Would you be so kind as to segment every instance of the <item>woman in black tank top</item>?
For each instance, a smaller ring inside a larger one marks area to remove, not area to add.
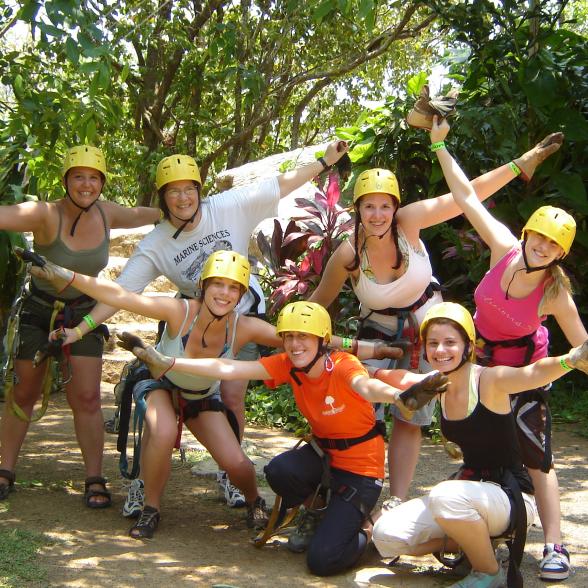
[[[472,572],[465,581],[453,585],[495,587],[506,586],[507,580],[495,557],[491,538],[516,529],[509,566],[508,585],[521,586],[522,582],[518,569],[524,546],[528,513],[534,513],[531,481],[520,459],[514,420],[511,411],[509,396],[533,386],[544,386],[576,368],[588,371],[588,341],[563,356],[544,358],[531,365],[519,368],[500,366],[483,368],[474,364],[476,334],[471,314],[460,304],[446,302],[433,306],[425,315],[420,331],[426,358],[432,367],[448,375],[450,382],[446,391],[441,397],[441,429],[446,438],[460,446],[465,462],[452,479],[436,485],[428,496],[404,503],[381,517],[374,527],[374,541],[382,556],[393,557],[403,554],[420,555],[442,551],[449,546],[464,552],[472,566]]]

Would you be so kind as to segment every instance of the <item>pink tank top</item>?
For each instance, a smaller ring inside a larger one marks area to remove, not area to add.
[[[509,264],[520,252],[520,244],[510,250],[495,266],[486,273],[476,289],[474,295],[476,310],[474,321],[478,333],[490,341],[500,341],[516,339],[534,333],[533,338],[535,349],[530,363],[547,356],[548,334],[546,327],[541,324],[547,317],[538,315],[539,304],[543,296],[545,283],[541,284],[525,298],[507,298],[500,284],[505,271]],[[524,364],[526,347],[509,347],[493,346],[490,365],[500,365],[519,366]],[[479,356],[483,356],[482,348],[477,349]]]

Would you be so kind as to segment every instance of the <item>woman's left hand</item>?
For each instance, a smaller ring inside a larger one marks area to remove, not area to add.
[[[573,348],[569,353],[566,361],[569,366],[582,371],[588,374],[588,339],[581,346]]]
[[[444,141],[450,129],[449,123],[448,123],[446,118],[441,118],[436,115],[433,118],[432,129],[431,127],[430,135],[431,143],[436,143],[442,141]]]

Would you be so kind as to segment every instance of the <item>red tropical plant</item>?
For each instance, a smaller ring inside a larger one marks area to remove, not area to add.
[[[266,287],[270,290],[269,303],[269,314],[274,315],[290,300],[308,298],[319,282],[324,268],[330,257],[344,239],[353,225],[353,219],[349,218],[348,210],[338,205],[341,196],[339,171],[333,170],[328,175],[326,187],[319,185],[313,199],[298,197],[295,201],[299,210],[305,214],[291,219],[284,231],[278,219],[274,221],[274,230],[270,241],[260,232],[257,237],[257,242],[269,272]]]

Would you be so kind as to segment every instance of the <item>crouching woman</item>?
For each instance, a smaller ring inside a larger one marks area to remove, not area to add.
[[[377,426],[372,402],[387,402],[395,404],[406,413],[423,405],[444,389],[447,380],[439,373],[420,375],[397,370],[395,387],[370,377],[356,357],[344,352],[331,352],[326,349],[331,336],[331,320],[326,310],[316,303],[296,302],[287,305],[280,313],[276,330],[283,342],[284,352],[255,361],[172,358],[162,356],[153,348],[142,349],[140,340],[131,336],[126,337],[126,346],[148,365],[154,377],[160,377],[169,370],[195,374],[204,374],[221,379],[239,379],[264,380],[271,388],[286,383],[291,385],[297,405],[310,424],[314,436],[330,460],[330,500],[307,550],[307,564],[312,573],[323,576],[335,574],[355,565],[364,551],[369,540],[370,530],[364,528],[380,494],[384,475],[384,440]],[[273,491],[282,497],[282,504],[288,509],[302,504],[315,492],[323,477],[323,460],[310,444],[275,457],[266,467],[266,477]],[[398,387],[408,388],[402,394]]]
[[[586,369],[588,354],[588,342],[564,355],[541,359],[533,364],[518,368],[504,366],[486,367],[475,365],[475,327],[470,313],[460,305],[448,302],[436,305],[427,312],[420,328],[427,360],[433,367],[451,377],[446,391],[441,397],[441,431],[447,439],[459,445],[464,455],[464,464],[451,479],[436,485],[427,496],[409,501],[386,513],[376,522],[373,531],[373,541],[382,556],[392,558],[404,554],[416,556],[447,550],[462,550],[471,564],[473,572],[452,587],[497,588],[507,586],[522,586],[522,578],[518,570],[525,543],[527,526],[534,521],[536,514],[532,483],[521,460],[514,419],[511,412],[509,395],[531,388],[543,386],[561,377],[573,368]],[[514,531],[514,541],[509,545],[510,556],[508,580],[495,557],[491,539]]]

